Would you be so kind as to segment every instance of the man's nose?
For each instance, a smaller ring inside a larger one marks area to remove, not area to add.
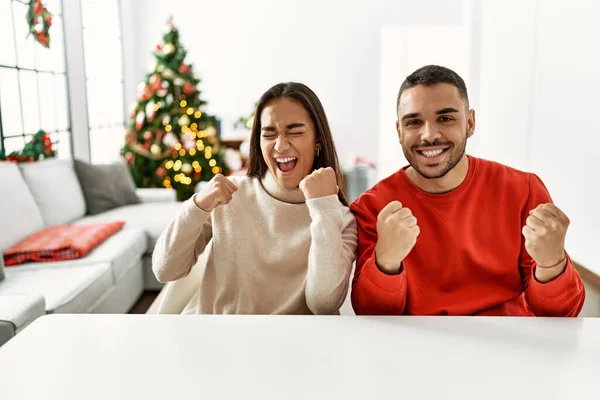
[[[427,122],[423,124],[422,129],[420,133],[422,142],[426,142],[433,143],[435,140],[440,138],[441,134],[438,128],[432,123]]]

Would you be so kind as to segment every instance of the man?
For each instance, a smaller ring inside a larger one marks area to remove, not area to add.
[[[351,206],[358,223],[358,256],[352,291],[352,303],[356,314],[555,316],[578,316],[585,298],[585,291],[581,280],[563,246],[569,219],[552,201],[547,189],[536,175],[519,171],[500,164],[466,155],[466,142],[475,130],[475,112],[469,108],[466,86],[460,76],[447,68],[430,65],[419,69],[406,78],[399,91],[397,103],[398,120],[396,124],[399,140],[409,164],[361,195]]]

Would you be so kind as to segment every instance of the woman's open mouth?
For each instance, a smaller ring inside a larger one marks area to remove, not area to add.
[[[295,167],[297,163],[297,157],[279,157],[275,159],[279,170],[284,173],[290,173]]]

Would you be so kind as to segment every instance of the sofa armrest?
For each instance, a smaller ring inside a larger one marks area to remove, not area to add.
[[[13,337],[14,337],[16,333],[16,329],[13,323],[9,321],[6,321],[0,320],[0,347],[7,342]]]
[[[171,189],[153,188],[137,188],[136,193],[140,199],[142,203],[168,202],[177,202],[177,195],[176,191]]]
[[[13,336],[22,330],[37,318],[45,315],[45,300],[42,295],[33,293],[26,294],[22,293],[11,293],[3,290],[3,285],[0,285],[0,325],[0,346]]]

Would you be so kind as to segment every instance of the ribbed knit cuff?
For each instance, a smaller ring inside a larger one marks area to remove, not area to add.
[[[192,197],[184,202],[181,209],[181,215],[186,219],[190,219],[201,224],[205,222],[211,213],[203,210],[196,205],[194,201],[194,197],[198,194],[194,194]]]
[[[396,275],[389,275],[381,271],[377,266],[375,260],[375,253],[366,262],[363,267],[361,273],[365,275],[369,281],[382,290],[388,293],[393,293],[404,292],[406,289],[406,275],[404,270]]]
[[[332,195],[328,196],[322,197],[306,200],[306,204],[309,211],[310,217],[314,220],[321,216],[330,215],[339,216],[339,221],[341,225],[343,223],[342,204],[339,200],[337,195]]]
[[[574,267],[570,258],[567,253],[566,257],[567,261],[564,271],[551,281],[544,283],[538,281],[535,277],[535,266],[531,270],[532,275],[530,282],[531,289],[535,294],[537,296],[545,298],[553,298],[562,295],[567,291],[573,289],[577,284]]]

